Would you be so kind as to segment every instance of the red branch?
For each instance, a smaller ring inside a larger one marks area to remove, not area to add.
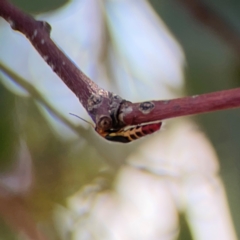
[[[152,101],[154,107],[149,114],[144,114],[140,107],[142,103],[128,104],[123,104],[121,109],[123,121],[130,125],[134,125],[146,122],[153,121],[161,120],[170,118],[190,115],[209,112],[220,110],[227,109],[235,108],[240,106],[240,88],[236,88],[238,89],[234,89],[216,92],[205,94],[188,97],[162,101]],[[132,110],[128,108],[132,108]],[[125,115],[124,113],[128,113]]]
[[[0,15],[7,21],[8,21],[13,29],[19,31],[25,35],[43,58],[53,70],[77,96],[96,124],[96,131],[105,138],[107,132],[115,132],[125,126],[138,124],[170,118],[225,109],[235,108],[240,106],[240,89],[236,89],[218,92],[196,96],[162,101],[163,100],[139,103],[133,103],[121,99],[120,97],[100,88],[75,66],[71,60],[58,48],[50,38],[50,26],[45,22],[37,21],[30,16],[22,12],[5,0],[0,0]]]
[[[96,116],[109,115],[108,111],[109,109],[109,92],[100,88],[92,81],[80,70],[76,67],[74,63],[59,49],[51,39],[50,36],[51,27],[47,22],[37,21],[32,17],[24,13],[11,4],[5,0],[0,0],[0,16],[4,18],[7,22],[8,21],[12,28],[24,34],[29,40],[35,48],[52,69],[62,80],[77,96],[84,107],[88,112],[92,118],[94,122],[97,122]]]

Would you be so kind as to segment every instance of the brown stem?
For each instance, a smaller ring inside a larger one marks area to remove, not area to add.
[[[12,28],[22,33],[26,36],[42,57],[52,69],[77,96],[84,107],[92,118],[94,122],[98,122],[101,116],[109,117],[110,104],[112,94],[105,90],[100,88],[92,81],[80,70],[75,65],[55,44],[50,37],[50,32],[51,28],[49,24],[45,22],[37,21],[32,17],[22,12],[6,0],[0,0],[0,16],[10,23]]]
[[[49,34],[50,30],[50,26],[46,23],[37,21],[22,12],[5,0],[0,0],[0,14],[5,20],[9,22],[12,28],[21,32],[26,36],[42,57],[71,90],[75,93],[96,124],[96,129],[99,134],[104,136],[105,132],[111,129],[111,131],[116,130],[127,125],[133,125],[170,118],[208,112],[213,111],[238,107],[240,106],[240,89],[235,89],[196,96],[164,101],[157,101],[138,103],[132,103],[121,99],[120,97],[100,88],[75,66],[72,61],[67,58],[62,51],[60,51],[50,38]],[[206,11],[205,20],[201,15],[196,13],[199,18],[202,19],[211,26],[219,28],[219,23],[212,19],[211,21],[211,11]],[[229,33],[225,27],[224,37]],[[186,0],[190,7],[190,2]]]
[[[190,13],[193,17],[206,27],[210,29],[224,40],[234,51],[237,55],[239,58],[240,52],[240,39],[239,32],[228,22],[226,18],[225,18],[205,4],[203,1],[199,0],[179,0],[177,1],[181,2]]]
[[[149,102],[142,103],[134,103],[134,104],[127,102],[123,104],[120,111],[121,113],[121,118],[124,123],[128,125],[135,125],[143,123],[171,118],[196,114],[210,112],[219,110],[235,108],[240,106],[240,87],[235,89],[227,90],[205,94],[187,97],[170,100],[153,101]]]

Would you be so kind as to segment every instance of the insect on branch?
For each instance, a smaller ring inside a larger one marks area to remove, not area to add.
[[[133,103],[123,99],[119,96],[106,90],[101,88],[85,75],[56,45],[50,38],[51,27],[48,23],[36,20],[32,17],[24,13],[11,4],[6,0],[0,0],[0,16],[6,20],[14,30],[18,31],[25,35],[45,61],[67,86],[78,98],[96,125],[95,130],[103,137],[112,141],[129,142],[138,138],[156,131],[161,127],[161,120],[170,118],[226,109],[235,108],[240,106],[240,88],[195,96],[169,100],[150,101],[139,103]],[[153,121],[158,121],[158,123],[149,123]],[[127,131],[126,126],[130,126]]]

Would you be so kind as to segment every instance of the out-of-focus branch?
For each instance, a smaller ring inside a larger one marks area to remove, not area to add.
[[[36,100],[41,104],[53,115],[75,132],[79,132],[84,139],[87,136],[88,132],[88,131],[81,127],[77,127],[70,121],[66,118],[54,108],[34,86],[29,83],[24,79],[15,73],[2,63],[0,61],[0,71],[1,71],[10,78],[16,83],[28,92],[32,98]]]
[[[123,163],[123,159],[121,157],[122,155],[117,153],[118,150],[115,149],[113,153],[110,148],[108,152],[104,151],[108,147],[105,141],[100,141],[98,140],[100,139],[91,137],[91,131],[87,130],[79,125],[77,126],[75,125],[65,117],[53,107],[35,87],[29,83],[24,79],[17,74],[15,73],[2,63],[0,61],[0,71],[2,72],[10,78],[28,92],[32,98],[41,104],[50,113],[71,129],[71,130],[77,134],[86,141],[87,141],[89,145],[93,145],[98,153],[105,159],[108,164],[114,168],[118,167]]]
[[[0,197],[0,212],[1,216],[3,216],[5,221],[15,230],[16,230],[21,233],[21,235],[25,237],[30,240],[47,240],[47,238],[38,230],[37,226],[32,218],[30,214],[24,205],[22,200],[17,198],[6,198]]]
[[[206,27],[210,29],[224,40],[234,51],[237,55],[239,58],[240,54],[240,35],[239,31],[232,26],[227,20],[226,18],[225,18],[205,4],[203,1],[199,0],[178,0],[179,2],[185,6],[185,7],[190,13],[194,18]]]

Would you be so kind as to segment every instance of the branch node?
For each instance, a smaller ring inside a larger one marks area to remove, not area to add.
[[[102,132],[106,132],[104,131],[108,130],[112,128],[112,119],[108,116],[101,116],[97,122],[96,129],[102,130],[100,131]]]
[[[10,18],[8,18],[7,21],[10,25],[13,30],[17,30],[16,27],[16,25],[14,21]]]
[[[89,112],[92,112],[95,108],[96,110],[101,103],[102,103],[103,99],[103,97],[102,96],[98,94],[92,93],[88,99],[87,104],[87,108]]]
[[[147,101],[149,102],[144,102],[139,105],[139,111],[143,113],[144,114],[148,114],[154,109],[155,105],[153,102],[151,102]]]
[[[121,123],[119,123],[119,119],[118,117],[119,111],[121,104],[124,100],[118,95],[111,92],[109,92],[110,106],[110,108],[109,113],[112,119],[113,128],[114,127],[118,127],[116,128],[120,127]]]
[[[37,21],[40,28],[44,29],[49,36],[50,36],[51,30],[51,26],[48,22],[44,21]]]
[[[122,125],[126,125],[126,124],[124,120],[125,116],[126,116],[132,112],[133,111],[132,102],[124,100],[121,105],[119,110],[118,119]],[[131,123],[127,124],[127,125],[131,125]]]

